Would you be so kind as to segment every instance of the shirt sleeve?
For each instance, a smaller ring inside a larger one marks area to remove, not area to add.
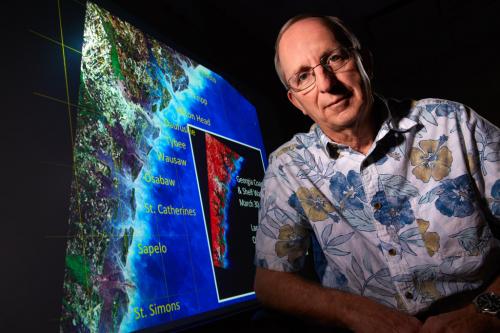
[[[272,157],[265,176],[261,192],[261,202],[259,212],[259,227],[256,234],[256,241],[255,264],[259,267],[277,271],[290,272],[299,271],[303,266],[310,239],[310,229],[307,225],[305,215],[299,203],[286,174],[287,165]]]
[[[459,126],[462,132],[463,143],[467,150],[467,157],[469,170],[475,180],[476,186],[484,206],[486,219],[495,225],[496,228],[500,227],[500,132],[499,128],[488,121],[466,106]]]

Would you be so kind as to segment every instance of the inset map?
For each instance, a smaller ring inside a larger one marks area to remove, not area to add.
[[[253,262],[254,254],[254,238],[257,225],[260,187],[264,174],[264,168],[260,150],[203,130],[190,125],[190,138],[196,167],[196,171],[204,213],[208,241],[210,248],[219,301],[223,301],[253,292],[253,281],[255,270]]]

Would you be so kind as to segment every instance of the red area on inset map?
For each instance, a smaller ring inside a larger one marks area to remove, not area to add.
[[[229,198],[231,191],[230,187],[232,178],[238,170],[242,158],[235,152],[209,134],[205,132],[208,182],[209,203],[210,211],[210,227],[211,239],[212,259],[215,266],[225,268],[228,266],[226,233],[227,229],[227,211],[229,203]]]

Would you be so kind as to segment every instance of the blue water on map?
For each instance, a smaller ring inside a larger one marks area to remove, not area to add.
[[[188,123],[211,132],[260,149],[265,161],[265,153],[255,110],[234,88],[218,75],[201,66],[193,67],[185,66],[184,70],[188,74],[189,86],[185,90],[174,92],[170,84],[168,88],[172,97],[166,109],[156,112],[153,119],[154,125],[161,130],[157,138],[144,138],[152,141],[152,148],[147,157],[147,162],[134,182],[136,207],[133,241],[130,247],[125,272],[127,281],[133,281],[135,288],[131,289],[128,294],[130,299],[129,310],[122,322],[120,330],[125,332],[165,323],[191,315],[216,309],[242,300],[253,299],[253,294],[219,303],[215,283],[205,225],[188,134],[181,130],[170,128],[167,123],[182,126],[183,130]],[[159,214],[157,207],[158,203],[165,207],[169,206],[194,210],[193,216]],[[139,254],[139,246],[161,244],[167,246],[167,252],[153,255]],[[168,163],[158,158],[159,153],[185,161],[185,166]],[[156,315],[152,312],[156,305],[166,305],[171,311],[166,314]],[[160,176],[171,185],[165,185],[147,182],[148,176]],[[210,120],[210,126],[190,117],[196,115]],[[173,140],[183,143],[185,147],[172,147]],[[147,205],[151,205],[153,213],[148,212]]]

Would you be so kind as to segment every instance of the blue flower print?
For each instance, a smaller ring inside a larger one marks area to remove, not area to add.
[[[330,189],[334,198],[339,204],[341,210],[346,209],[352,209],[356,210],[363,209],[363,202],[366,202],[365,192],[364,191],[359,174],[352,170],[350,170],[346,178],[342,173],[338,172],[330,179]]]
[[[397,232],[405,225],[411,224],[415,219],[409,200],[407,196],[386,196],[384,191],[378,191],[373,198],[371,204],[377,209],[374,214],[375,219],[385,226],[393,226]]]
[[[444,215],[451,217],[465,217],[470,215],[474,212],[473,201],[473,196],[474,192],[471,185],[468,175],[465,174],[456,178],[443,181],[440,186],[441,190],[438,198],[435,203],[436,208]]]
[[[288,204],[298,213],[300,220],[305,221],[307,221],[307,218],[304,210],[295,192],[289,197],[288,202]]]
[[[380,159],[375,162],[376,165],[383,165],[388,159],[388,155],[384,155],[384,156],[380,158]]]
[[[493,215],[497,217],[500,217],[500,179],[497,179],[495,183],[492,188],[491,193],[493,200],[491,207]]]
[[[333,268],[332,273],[334,281],[332,284],[333,288],[340,289],[342,290],[346,288],[348,283],[348,281],[346,277],[337,267]]]
[[[425,107],[430,108],[434,108],[435,112],[438,117],[445,117],[449,118],[453,115],[456,110],[455,107],[446,103],[439,103],[441,104],[434,105],[432,104]]]

